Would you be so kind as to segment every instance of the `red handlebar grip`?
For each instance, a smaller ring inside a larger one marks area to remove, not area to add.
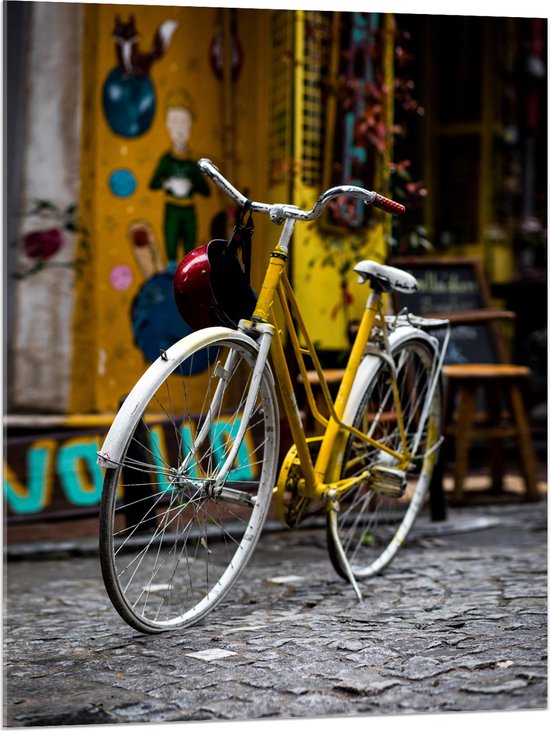
[[[396,215],[403,214],[406,210],[405,206],[392,200],[380,195],[381,194],[376,194],[376,197],[373,203],[373,205],[389,213]]]

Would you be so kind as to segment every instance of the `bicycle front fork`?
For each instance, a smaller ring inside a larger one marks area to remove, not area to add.
[[[250,421],[259,391],[274,333],[274,327],[267,323],[254,323],[254,332],[259,335],[259,350],[251,377],[251,381],[238,431],[234,439],[230,450],[217,476],[213,489],[214,493],[220,490],[237,456]],[[215,411],[215,406],[221,399],[227,383],[230,379],[236,364],[234,362],[236,355],[232,350],[224,366],[219,365],[220,371],[218,375],[220,380],[217,386],[212,405],[209,411],[212,415]],[[249,329],[247,321],[241,321],[238,327],[246,332],[245,327],[241,327],[241,323]]]

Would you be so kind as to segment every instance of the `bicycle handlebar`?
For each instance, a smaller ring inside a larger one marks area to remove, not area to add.
[[[281,223],[286,219],[293,219],[303,221],[310,221],[319,217],[330,200],[342,196],[357,198],[386,212],[396,215],[404,213],[406,209],[403,205],[374,192],[353,185],[341,185],[329,189],[320,196],[311,210],[306,211],[294,205],[272,204],[251,201],[250,209],[257,212],[268,213],[272,222]],[[223,176],[215,165],[209,159],[203,158],[198,161],[199,169],[212,180],[231,198],[243,207],[248,199],[241,193]]]

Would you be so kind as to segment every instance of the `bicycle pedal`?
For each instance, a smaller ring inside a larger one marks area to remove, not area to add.
[[[397,498],[401,497],[405,492],[407,484],[406,473],[398,469],[381,465],[374,465],[369,472],[368,485],[369,489],[387,496]]]

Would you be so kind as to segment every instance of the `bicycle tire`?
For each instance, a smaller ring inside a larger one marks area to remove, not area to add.
[[[406,489],[401,497],[393,497],[380,491],[368,478],[356,484],[341,496],[338,512],[327,520],[327,532],[329,555],[334,568],[341,577],[349,581],[349,576],[338,548],[340,543],[355,580],[361,580],[381,572],[393,559],[406,538],[422,506],[437,458],[437,449],[433,449],[440,437],[441,427],[442,389],[440,380],[436,386],[417,454],[422,456],[420,463],[413,461],[406,473]],[[402,442],[395,417],[394,400],[390,379],[391,371],[389,363],[376,356],[367,356],[375,359],[362,390],[362,396],[356,400],[347,419],[354,427],[371,435],[396,451],[400,450]],[[397,368],[397,380],[402,404],[408,444],[410,445],[415,435],[414,420],[418,418],[423,407],[434,358],[434,348],[427,338],[410,337],[392,347],[391,353]],[[340,471],[340,478],[353,476],[377,465],[392,466],[392,457],[351,435],[347,441]]]
[[[235,439],[259,347],[243,334],[230,331],[219,337],[220,328],[209,338],[190,336],[180,342],[179,355],[150,368],[166,368],[144,398],[132,393],[126,400],[140,404],[140,418],[127,410],[111,429],[121,431],[128,424],[128,436],[123,436],[118,463],[106,471],[100,509],[100,563],[107,593],[120,616],[132,627],[146,634],[187,627],[203,619],[225,596],[249,560],[263,527],[276,477],[279,434],[278,409],[272,373],[267,363],[262,373],[258,394],[240,447],[223,484],[224,495],[212,495],[214,481]],[[192,375],[194,361],[208,364],[204,373]],[[230,353],[235,360],[230,367],[227,357]],[[204,440],[199,446],[203,426]],[[214,396],[219,385],[219,400]]]

